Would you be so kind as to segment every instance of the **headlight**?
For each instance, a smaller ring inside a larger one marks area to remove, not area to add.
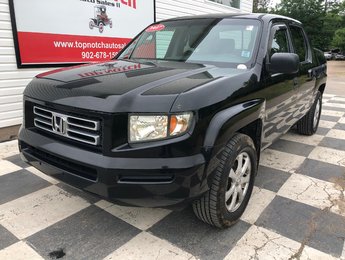
[[[170,136],[175,136],[180,135],[187,131],[188,130],[192,115],[191,113],[183,113],[185,114],[176,115],[172,115],[170,116],[169,133]]]
[[[163,139],[178,136],[186,132],[189,128],[192,117],[192,113],[188,112],[189,113],[185,113],[167,116],[168,115],[130,115],[129,120],[129,142],[138,142],[154,140]]]

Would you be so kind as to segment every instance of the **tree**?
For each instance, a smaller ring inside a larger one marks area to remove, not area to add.
[[[271,0],[253,0],[253,12],[256,13],[265,13],[269,12],[269,5],[270,7]]]
[[[321,30],[323,27],[323,19],[325,15],[324,10],[324,0],[306,0],[302,1],[298,0],[282,0],[280,4],[277,6],[276,13],[290,17],[294,18],[300,21],[304,24],[304,27],[312,41],[314,46],[319,48],[324,49],[323,38],[322,34],[320,34]]]
[[[334,47],[338,47],[339,48],[343,51],[345,51],[345,28],[337,29],[334,35],[332,43]]]
[[[331,46],[333,36],[336,30],[345,26],[345,19],[344,15],[345,5],[345,0],[282,0],[281,2],[272,12],[291,17],[302,22],[307,33],[312,42],[314,47],[324,50],[329,50]]]
[[[344,28],[345,26],[345,1],[333,0],[325,0],[324,7],[325,16],[323,18],[322,23],[323,21],[323,26],[321,32],[323,36],[323,38],[320,43],[324,50],[328,50],[335,47],[340,47],[338,46],[334,46],[334,41],[331,39],[334,39],[336,30],[340,28]]]
[[[324,11],[325,13],[329,12],[333,12],[337,13],[339,12],[339,8],[340,10],[344,4],[345,3],[341,0],[325,0],[324,3]]]
[[[342,28],[343,19],[340,15],[329,12],[323,17],[322,21],[323,25],[321,32],[323,37],[319,39],[320,45],[323,50],[329,50],[332,44],[332,40],[335,32],[338,28]]]
[[[345,28],[345,0],[282,0],[275,8],[271,8],[270,5],[272,0],[253,0],[253,12],[274,13],[291,17],[302,22],[307,33],[314,47],[327,51],[332,47],[340,47],[338,46],[331,46],[335,44],[333,40],[336,29]]]

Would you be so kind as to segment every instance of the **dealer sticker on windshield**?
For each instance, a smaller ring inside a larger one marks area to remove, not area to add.
[[[251,53],[249,52],[251,51],[242,51],[241,54],[242,57],[249,58]]]
[[[147,32],[151,32],[160,31],[164,29],[166,27],[162,24],[157,24],[153,25],[149,27],[145,30]]]

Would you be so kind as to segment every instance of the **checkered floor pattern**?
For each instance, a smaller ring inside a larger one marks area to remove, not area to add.
[[[293,129],[265,151],[262,156],[253,194],[247,209],[239,222],[228,230],[218,230],[201,222],[194,216],[190,207],[178,212],[162,209],[121,207],[80,191],[54,180],[22,162],[19,157],[15,141],[0,144],[0,259],[171,259],[345,259],[344,239],[345,235],[345,97],[324,95],[323,111],[319,129],[316,135],[308,137],[298,135]]]

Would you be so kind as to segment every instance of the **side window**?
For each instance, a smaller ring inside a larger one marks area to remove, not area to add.
[[[289,45],[287,33],[287,31],[284,27],[284,29],[280,29],[276,31],[273,37],[271,47],[270,53],[270,57],[275,53],[284,53],[289,52]]]
[[[302,29],[300,27],[294,26],[290,26],[291,33],[293,45],[294,45],[295,53],[299,56],[300,60],[300,62],[306,61],[308,57],[307,52],[307,46],[305,36]]]

